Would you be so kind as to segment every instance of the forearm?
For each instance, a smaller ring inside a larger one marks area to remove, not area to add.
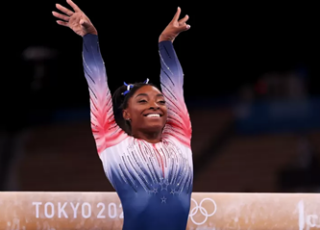
[[[183,72],[182,67],[175,51],[173,45],[171,41],[165,40],[166,41],[161,41],[159,44],[159,51],[161,64],[161,68],[162,72],[170,78],[170,80],[174,85],[179,87],[183,80]]]
[[[184,76],[181,65],[174,49],[171,41],[161,41],[159,44],[159,49],[161,65],[161,75],[160,73],[161,88],[166,100],[166,102],[168,109],[168,114],[167,127],[164,131],[164,135],[168,135],[173,136],[186,145],[190,147],[191,131],[191,124],[188,111],[184,99],[184,93],[183,88]]]
[[[85,71],[86,77],[87,78],[91,78],[86,80],[89,80],[94,81],[99,79],[104,80],[106,80],[106,72],[104,62],[102,57],[100,51],[98,36],[93,34],[86,34],[83,38],[83,66]]]
[[[83,63],[85,74],[89,89],[90,96],[91,118],[91,125],[92,129],[99,153],[105,150],[105,149],[118,143],[125,138],[124,132],[119,128],[114,119],[112,97],[107,82],[107,76],[104,63],[100,52],[98,40],[98,36],[92,34],[88,34],[83,37]]]

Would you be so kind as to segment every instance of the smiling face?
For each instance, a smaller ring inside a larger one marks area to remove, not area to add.
[[[128,101],[128,105],[126,109],[123,110],[123,115],[124,119],[129,120],[131,125],[131,129],[133,132],[137,130],[144,132],[150,133],[155,132],[161,132],[166,122],[167,118],[167,108],[165,102],[164,97],[160,91],[156,87],[149,85],[145,85],[138,89],[132,96]]]

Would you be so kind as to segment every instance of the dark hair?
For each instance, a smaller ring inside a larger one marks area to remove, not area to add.
[[[127,91],[127,86],[123,85],[118,88],[113,94],[113,106],[114,116],[117,123],[127,134],[131,135],[131,126],[130,122],[124,119],[123,116],[123,110],[127,108],[128,106],[128,100],[134,95],[137,90],[144,86],[149,85],[153,86],[157,88],[159,87],[149,83],[148,84],[140,82],[141,83],[136,83],[130,85],[134,85],[133,86],[127,94],[123,95],[124,92]]]

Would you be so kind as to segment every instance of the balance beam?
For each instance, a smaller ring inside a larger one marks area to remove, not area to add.
[[[187,230],[222,230],[227,229],[248,230],[303,230],[320,229],[320,194],[278,194],[256,193],[193,193],[192,196],[190,212]],[[30,229],[34,230],[39,229],[53,230],[64,229],[91,229],[121,230],[123,221],[123,215],[120,201],[116,193],[110,192],[0,192],[0,229],[9,229],[13,230],[24,229]]]

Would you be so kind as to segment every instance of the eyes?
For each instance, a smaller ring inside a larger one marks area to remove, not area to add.
[[[148,102],[147,100],[143,99],[142,99],[138,101],[140,104],[144,104]],[[161,100],[156,102],[159,104],[164,105],[166,102],[163,100]]]

